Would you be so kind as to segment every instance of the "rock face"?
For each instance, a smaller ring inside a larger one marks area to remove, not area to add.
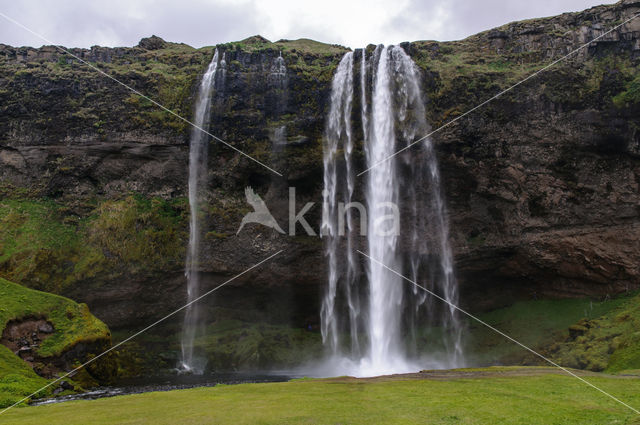
[[[31,365],[35,362],[34,352],[39,346],[42,341],[50,336],[54,329],[51,323],[43,319],[29,318],[18,321],[10,321],[5,327],[0,340],[0,344],[4,345]]]
[[[497,99],[481,111],[459,121],[436,135],[448,197],[460,276],[467,294],[489,287],[496,287],[498,293],[528,296],[600,296],[628,291],[640,284],[640,227],[638,223],[640,199],[640,134],[638,130],[638,100],[628,97],[627,90],[637,83],[640,29],[637,18],[573,55],[568,62],[559,64]],[[585,12],[513,24],[475,36],[462,42],[474,43],[490,65],[495,59],[490,53],[494,51],[509,61],[524,64],[533,60],[548,63],[568,53],[640,11],[640,3],[622,2],[614,6],[593,8]],[[500,90],[490,89],[484,97],[488,98]],[[484,297],[477,297],[478,304],[488,302]],[[495,69],[501,70],[500,63],[493,62]],[[436,107],[441,100],[432,98]],[[445,106],[452,105],[448,97]]]
[[[166,42],[161,38],[157,36],[153,35],[150,37],[141,39],[138,45],[138,47],[148,50],[157,50],[166,47]]]
[[[433,135],[445,186],[462,302],[477,309],[493,308],[526,297],[609,296],[640,287],[640,81],[640,20],[634,20]],[[0,192],[5,200],[51,198],[66,210],[59,219],[96,246],[109,266],[92,275],[46,274],[60,280],[55,290],[89,304],[93,312],[113,327],[136,327],[184,303],[183,252],[177,250],[166,264],[153,263],[141,271],[140,260],[126,259],[83,227],[105,211],[99,205],[134,195],[149,200],[169,201],[186,198],[189,126],[50,46],[37,49],[0,46]],[[289,186],[296,188],[296,214],[308,201],[317,203],[304,217],[318,231],[321,213],[322,133],[333,71],[346,49],[306,40],[270,42],[257,36],[240,42],[219,45],[227,64],[226,74],[213,99],[211,133],[282,173],[282,178],[219,143],[212,142],[209,155],[209,199],[205,211],[205,253],[201,267],[209,276],[205,285],[208,289],[281,249],[280,257],[232,283],[244,291],[222,291],[210,302],[214,310],[232,305],[238,311],[277,311],[272,316],[298,324],[317,321],[319,298],[326,279],[321,239],[305,235],[299,224],[294,238],[251,224],[236,236],[241,217],[250,210],[242,194],[248,185],[261,195],[282,227],[287,230]],[[429,120],[435,129],[640,11],[640,2],[625,1],[556,17],[513,23],[457,42],[418,42],[401,44],[421,69]],[[195,49],[150,37],[134,48],[74,50],[77,55],[188,118],[199,78],[213,54],[212,48]],[[281,53],[288,69],[286,94],[274,87],[272,76],[275,62]],[[180,230],[165,237],[186,245],[187,220],[183,209],[176,209],[175,222]],[[1,256],[0,274],[16,276],[19,258],[10,261]],[[286,142],[276,149],[273,142],[274,130],[286,126]],[[149,218],[138,217],[132,229],[146,229]],[[30,286],[46,285],[25,274],[21,282]],[[268,310],[264,305],[265,293],[277,294]],[[72,270],[85,260],[79,251]],[[354,105],[354,117],[360,116],[359,105]],[[149,213],[161,217],[165,209]]]

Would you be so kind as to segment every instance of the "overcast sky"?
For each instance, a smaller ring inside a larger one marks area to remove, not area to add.
[[[81,0],[0,0],[0,13],[5,14],[57,44],[69,47],[112,46],[133,46],[143,37],[155,34],[169,41],[182,42],[198,47],[242,39],[258,33],[271,40],[306,38],[353,47],[359,47],[371,43],[395,44],[403,41],[426,40],[450,40],[457,39],[516,20],[555,15],[565,12],[582,10],[599,4],[613,2],[605,0],[326,0],[186,0],[178,1],[156,0],[115,0],[103,1]],[[0,16],[0,43],[16,46],[40,46],[47,43]]]

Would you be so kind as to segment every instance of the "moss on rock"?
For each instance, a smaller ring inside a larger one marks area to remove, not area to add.
[[[617,373],[627,370],[640,369],[640,314],[640,295],[626,300],[616,308],[609,312],[591,320],[584,319],[568,328],[568,332],[564,332],[557,343],[551,346],[549,350],[553,360],[564,366]]]
[[[111,345],[110,331],[106,325],[90,313],[86,304],[78,304],[67,298],[30,289],[0,278],[0,298],[2,302],[0,309],[0,333],[10,324],[31,319],[41,319],[50,324],[52,328],[49,335],[31,348],[32,364],[35,369],[46,369],[52,372],[57,370],[61,373],[88,360]],[[12,352],[5,345],[0,345],[0,407],[11,404],[45,386],[48,381],[34,372],[30,365]],[[114,376],[113,364],[108,357],[95,362],[85,371],[73,378],[78,382],[85,385],[93,385],[100,381],[106,382]],[[37,396],[48,395],[52,389],[48,389]]]
[[[0,277],[21,282],[30,287],[53,292],[59,292],[69,285],[95,278],[113,278],[128,273],[141,273],[152,274],[156,271],[182,266],[186,234],[186,199],[178,198],[168,201],[158,198],[148,198],[130,195],[118,200],[103,200],[80,208],[88,211],[79,213],[68,205],[41,198],[8,199],[0,201]]]

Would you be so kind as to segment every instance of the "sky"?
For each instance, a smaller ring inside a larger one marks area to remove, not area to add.
[[[340,0],[184,0],[180,1],[156,0],[20,0],[0,0],[0,13],[9,17],[42,36],[52,43],[46,42],[0,16],[0,43],[16,46],[40,46],[44,44],[55,44],[69,47],[112,46],[134,46],[142,38],[155,34],[169,41],[180,42],[199,47],[240,40],[252,35],[259,34],[271,40],[307,38],[354,48],[373,43],[396,44],[404,41],[427,40],[456,40],[516,20],[556,15],[565,12],[581,10],[604,3],[612,3],[612,0]]]

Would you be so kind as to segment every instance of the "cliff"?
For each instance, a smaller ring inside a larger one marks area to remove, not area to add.
[[[640,286],[640,73],[640,19],[635,20],[433,135],[444,181],[462,302],[481,311],[521,299],[588,296],[601,297],[627,292]],[[61,293],[88,304],[97,316],[114,328],[135,328],[183,304],[186,297],[183,263],[188,229],[186,193],[189,126],[53,47],[19,48],[1,45],[0,56],[0,275],[31,287]],[[304,236],[289,237],[253,224],[235,236],[242,216],[250,209],[244,199],[244,188],[251,185],[263,198],[286,229],[287,206],[281,201],[290,185],[296,188],[297,211],[307,202],[317,202],[306,217],[315,229],[319,229],[322,182],[322,134],[333,72],[346,49],[309,40],[270,42],[258,36],[216,47],[225,54],[227,69],[224,83],[216,88],[210,132],[282,173],[283,179],[221,144],[212,141],[209,154],[209,198],[202,212],[206,224],[205,253],[201,267],[207,289],[283,248],[280,258],[241,279],[208,301],[212,315],[233,319],[248,317],[298,326],[317,323],[319,296],[326,281],[321,239]],[[640,2],[625,0],[614,5],[596,7],[583,12],[513,23],[455,42],[421,41],[401,44],[421,69],[429,121],[435,129],[640,11]],[[73,53],[181,115],[190,117],[199,78],[213,54],[214,47],[197,49],[152,37],[131,48],[71,49]],[[287,67],[285,86],[273,82],[273,70],[280,53]],[[275,131],[285,125],[285,140],[275,144]]]

